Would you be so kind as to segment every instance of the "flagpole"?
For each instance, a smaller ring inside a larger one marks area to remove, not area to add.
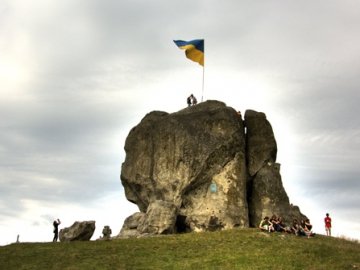
[[[204,74],[205,64],[203,67],[203,71],[202,86],[202,93],[201,102],[203,102],[203,98],[204,88]]]

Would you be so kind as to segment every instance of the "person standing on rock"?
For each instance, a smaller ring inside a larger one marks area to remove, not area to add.
[[[329,215],[329,213],[326,213],[326,217],[324,218],[325,226],[326,234],[327,236],[331,236],[331,221],[332,221]]]
[[[192,95],[192,105],[196,105],[197,104],[197,100],[195,96]]]
[[[193,94],[191,94],[187,99],[187,104],[189,108],[192,104],[192,100]]]
[[[58,238],[58,227],[61,223],[59,219],[55,220],[54,220],[53,224],[54,228],[53,233],[54,231],[54,235],[53,242],[57,242]]]
[[[188,107],[192,106],[197,104],[197,100],[195,96],[192,94],[187,98],[187,103]]]

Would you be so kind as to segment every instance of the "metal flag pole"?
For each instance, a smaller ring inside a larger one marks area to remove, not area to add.
[[[203,66],[203,70],[202,85],[202,93],[201,102],[203,102],[203,98],[204,88],[204,73],[205,65]]]

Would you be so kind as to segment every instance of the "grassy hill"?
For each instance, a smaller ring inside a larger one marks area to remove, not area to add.
[[[119,240],[63,243],[21,243],[0,247],[0,269],[8,270],[15,269],[115,269],[279,269],[360,269],[360,243],[343,239],[320,236],[313,238],[298,237],[291,235],[274,233],[270,234],[260,232],[256,229],[235,229],[221,232],[201,233],[193,233],[134,239],[123,239]]]

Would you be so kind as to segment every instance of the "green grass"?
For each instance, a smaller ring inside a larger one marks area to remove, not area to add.
[[[74,242],[70,243],[21,243],[0,247],[0,269],[8,270],[15,269],[19,270],[24,269],[132,269],[279,269],[360,269],[360,244],[354,241],[348,241],[343,239],[318,236],[309,239],[292,235],[274,233],[270,234],[262,233],[255,229],[236,229],[221,232],[193,233],[134,239],[123,239],[108,241]]]

